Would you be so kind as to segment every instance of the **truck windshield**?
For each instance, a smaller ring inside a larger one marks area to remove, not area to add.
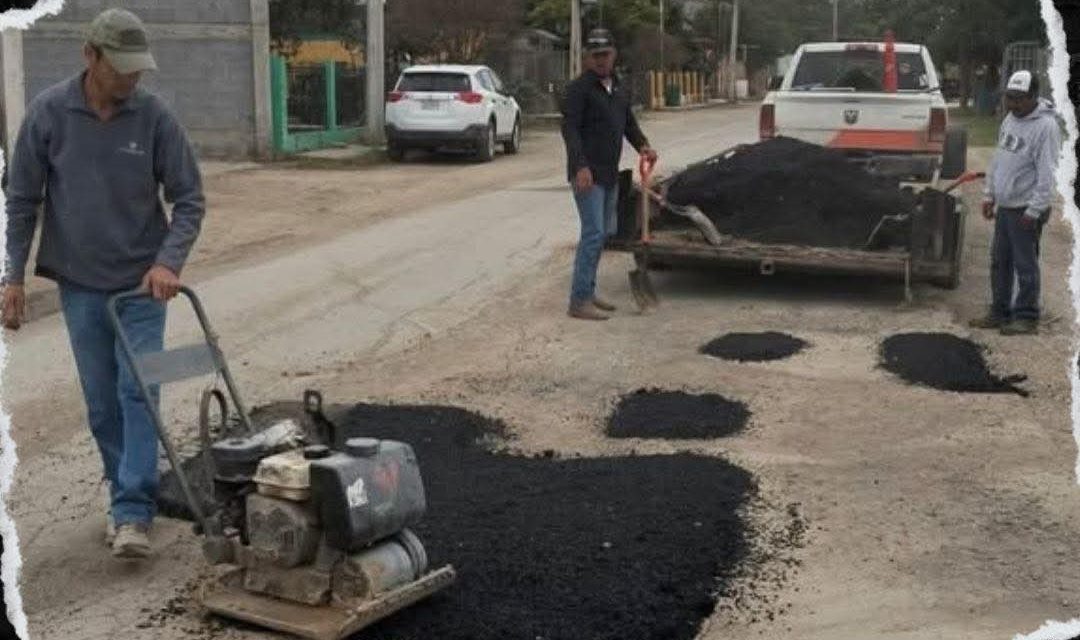
[[[834,89],[854,90],[860,92],[879,92],[884,90],[884,52],[869,50],[845,50],[847,51],[803,52],[792,83],[793,90]],[[897,53],[898,89],[908,91],[924,91],[930,88],[928,77],[922,56],[918,53]]]
[[[468,75],[460,73],[420,72],[402,74],[398,87],[398,91],[411,92],[443,92],[454,93],[471,91],[471,83]]]

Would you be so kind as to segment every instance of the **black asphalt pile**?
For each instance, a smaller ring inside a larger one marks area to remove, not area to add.
[[[946,391],[988,393],[1014,393],[1027,397],[1029,393],[1015,385],[1027,378],[1023,374],[1001,377],[991,372],[985,359],[986,347],[954,335],[943,333],[908,333],[891,336],[883,341],[880,350],[881,366],[908,382]]]
[[[741,431],[749,420],[750,412],[743,403],[727,399],[717,394],[691,394],[680,391],[667,391],[655,389],[639,389],[633,393],[623,396],[608,419],[606,433],[609,437],[622,438],[702,439],[728,436]]]
[[[502,424],[454,407],[360,405],[334,416],[342,437],[357,435],[402,440],[415,447],[424,477],[428,504],[427,517],[415,530],[425,544],[433,567],[452,563],[460,579],[446,590],[361,633],[364,640],[582,640],[691,640],[715,607],[714,594],[725,590],[749,547],[739,509],[755,490],[750,474],[720,459],[689,454],[591,459],[544,456],[529,458],[493,453],[481,443],[505,434]]]
[[[756,242],[826,247],[863,248],[883,216],[912,212],[916,205],[915,196],[901,190],[898,180],[874,175],[847,160],[842,152],[789,138],[780,137],[752,145],[728,158],[715,159],[688,169],[674,178],[669,186],[668,199],[675,204],[697,206],[710,218],[721,233]],[[889,223],[879,233],[880,241],[870,248],[907,245],[911,226]],[[686,220],[674,215],[661,218],[660,225],[686,226]]]
[[[805,341],[785,333],[773,332],[763,332],[761,333],[730,333],[719,337],[702,346],[698,351],[703,354],[722,359],[743,362],[761,362],[785,359],[800,352],[809,344]]]

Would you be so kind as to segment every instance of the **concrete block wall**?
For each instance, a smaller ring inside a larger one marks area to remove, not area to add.
[[[255,77],[256,54],[251,0],[131,0],[124,2],[112,0],[67,0],[59,14],[40,21],[23,35],[26,100],[53,84],[77,73],[85,66],[82,56],[83,29],[101,10],[116,6],[133,11],[146,22],[151,38],[151,46],[160,70],[143,75],[143,86],[158,94],[174,109],[202,157],[236,159],[255,158],[270,142],[261,138],[267,135],[269,123],[256,122],[266,114],[256,106],[259,84]]]

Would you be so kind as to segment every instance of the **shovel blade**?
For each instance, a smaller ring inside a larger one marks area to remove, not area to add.
[[[659,306],[659,300],[647,271],[640,268],[634,270],[629,273],[629,280],[632,295],[639,309],[643,312],[647,312]]]

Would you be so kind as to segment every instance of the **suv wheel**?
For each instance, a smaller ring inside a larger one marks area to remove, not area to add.
[[[521,144],[522,130],[520,118],[516,118],[511,136],[511,137],[508,141],[504,143],[504,151],[508,154],[517,154],[520,150]]]
[[[496,134],[494,121],[492,121],[482,130],[479,142],[479,148],[477,154],[478,161],[489,162],[494,158],[496,151]]]
[[[392,142],[388,143],[387,152],[389,159],[394,162],[402,162],[404,159],[406,150],[398,143]]]

